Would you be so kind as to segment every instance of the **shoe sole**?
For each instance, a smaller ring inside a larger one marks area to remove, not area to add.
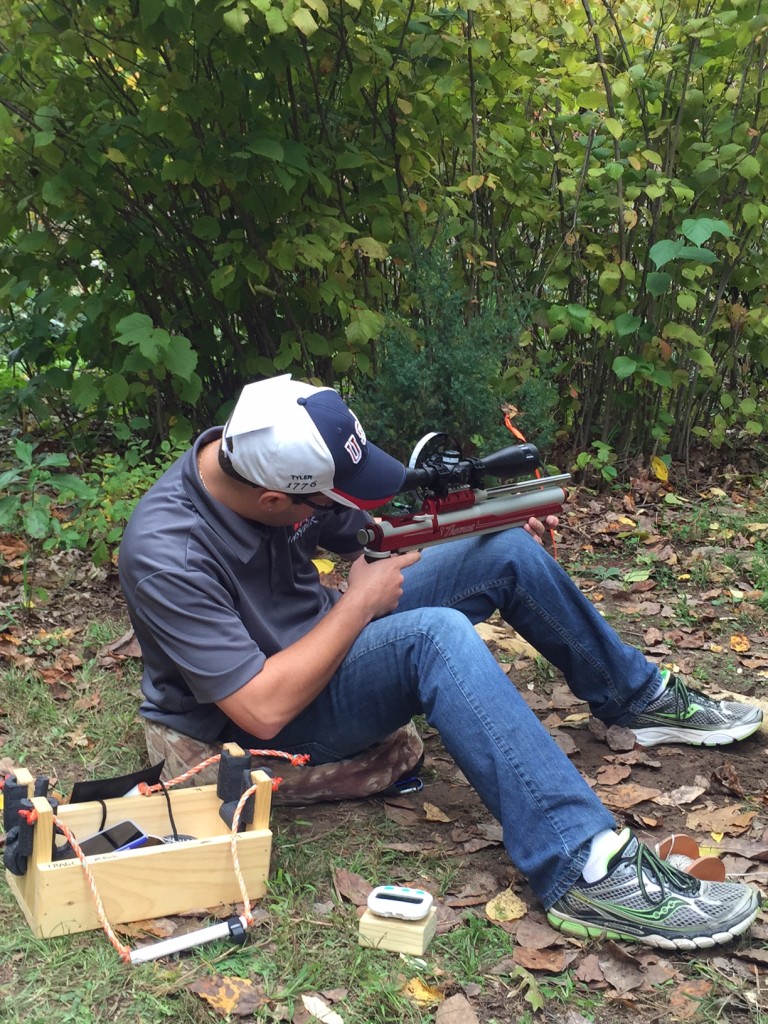
[[[638,746],[647,747],[670,743],[683,743],[688,745],[705,746],[723,746],[745,739],[757,731],[762,723],[762,718],[758,721],[720,731],[688,729],[677,727],[671,727],[657,726],[632,729]]]
[[[652,933],[640,935],[612,928],[593,925],[565,916],[561,916],[551,911],[547,913],[547,919],[551,926],[562,933],[585,939],[605,939],[646,945],[658,949],[687,951],[710,948],[728,943],[747,931],[755,919],[760,909],[760,900],[755,892],[753,904],[749,914],[727,931],[687,938],[681,937],[671,937]]]

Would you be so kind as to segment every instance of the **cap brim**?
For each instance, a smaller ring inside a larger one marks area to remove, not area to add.
[[[338,482],[338,486],[322,492],[341,504],[354,508],[365,510],[372,510],[385,504],[401,491],[407,471],[404,465],[378,447],[367,442],[367,456],[364,467],[356,474]]]

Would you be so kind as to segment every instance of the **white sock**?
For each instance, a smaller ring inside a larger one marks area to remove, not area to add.
[[[581,875],[588,884],[595,882],[604,877],[607,873],[609,859],[627,842],[627,828],[619,834],[611,830],[605,830],[595,835],[592,840],[588,858]]]
[[[658,684],[651,700],[652,702],[663,693],[667,686],[671,674],[669,670],[664,670],[660,672]]]

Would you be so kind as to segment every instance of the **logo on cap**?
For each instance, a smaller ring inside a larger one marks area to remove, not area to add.
[[[353,464],[359,464],[363,457],[362,445],[366,445],[366,436],[360,423],[355,417],[354,422],[354,430],[357,435],[351,434],[344,444],[344,448],[347,452],[352,460]]]

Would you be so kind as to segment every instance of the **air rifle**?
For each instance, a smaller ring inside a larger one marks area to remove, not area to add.
[[[532,516],[543,520],[546,516],[559,514],[568,495],[563,486],[571,478],[568,473],[547,477],[532,476],[542,463],[536,446],[527,443],[507,447],[482,458],[463,458],[455,443],[446,434],[434,433],[423,438],[412,454],[404,482],[399,493],[415,492],[421,499],[420,508],[406,507],[401,511],[381,514],[370,525],[358,531],[358,537],[368,561],[473,535],[487,534],[522,525]],[[502,480],[527,476],[531,478],[484,488],[486,475]]]

